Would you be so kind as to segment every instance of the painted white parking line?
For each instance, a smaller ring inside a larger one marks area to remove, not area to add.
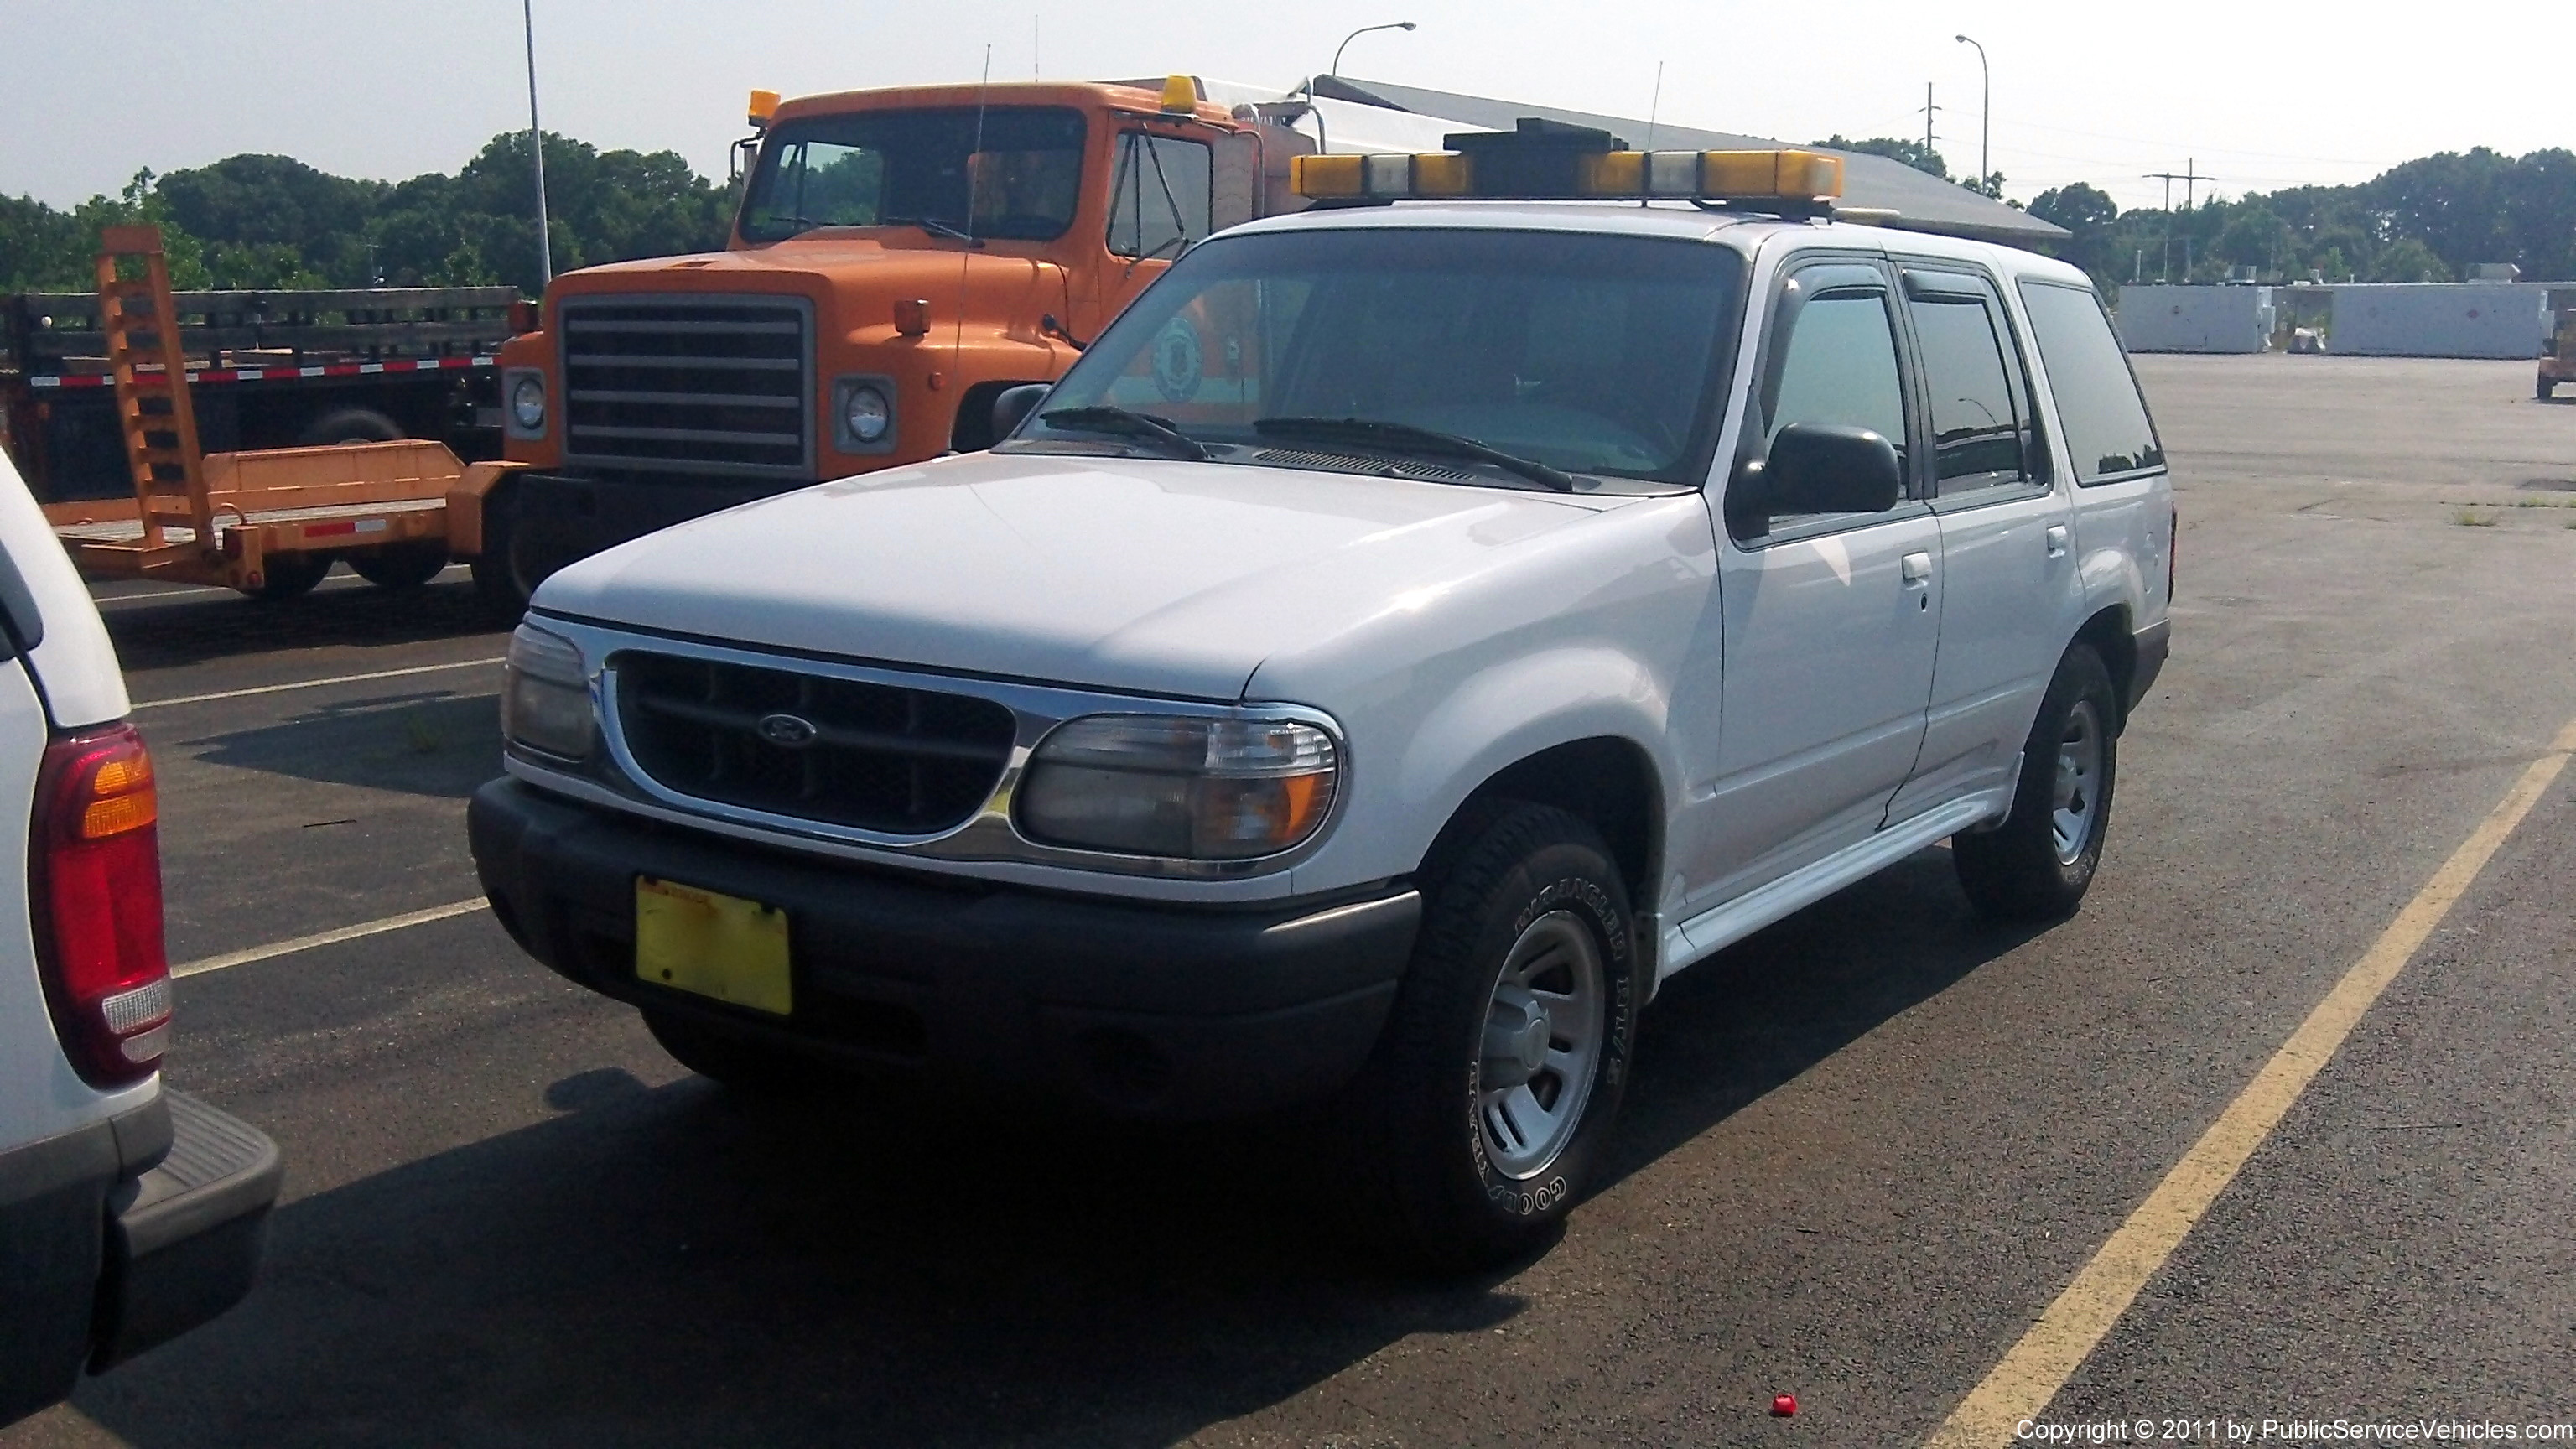
[[[170,973],[173,978],[184,978],[316,948],[394,931],[487,909],[489,903],[481,897],[420,910],[201,959],[172,967]]]
[[[284,683],[138,702],[131,707],[136,711],[232,699],[339,684],[364,682],[504,663],[504,655],[485,658]]]

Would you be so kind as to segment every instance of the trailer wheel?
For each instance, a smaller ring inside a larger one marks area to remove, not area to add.
[[[325,554],[281,554],[265,558],[262,580],[257,586],[241,590],[248,598],[264,602],[274,602],[299,597],[311,591],[328,573],[334,561],[332,555]]]
[[[417,588],[438,575],[447,566],[448,554],[444,542],[423,540],[387,545],[365,553],[353,554],[346,560],[353,571],[376,587],[396,591]]]
[[[369,408],[353,407],[334,410],[309,423],[299,434],[299,446],[323,446],[403,440],[409,436],[400,425],[384,413]]]

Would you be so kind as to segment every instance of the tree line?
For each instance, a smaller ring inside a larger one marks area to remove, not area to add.
[[[2440,282],[2466,278],[2479,263],[2512,263],[2527,280],[2576,280],[2576,152],[2552,147],[2515,158],[2484,147],[2409,160],[2357,185],[2296,187],[2226,199],[2187,197],[2187,205],[2122,210],[2098,187],[2080,182],[2041,192],[2026,205],[2030,213],[2073,234],[2058,250],[2087,271],[2107,294],[2131,282],[2221,282],[2250,275],[2261,282],[2302,281]],[[1882,137],[1853,142],[1837,136],[1819,144],[1890,156],[1947,180],[1951,172],[1939,153],[1917,141]],[[2000,198],[2003,176],[1961,181],[1962,185]]]
[[[102,226],[150,221],[161,226],[178,290],[509,284],[534,297],[541,287],[528,136],[516,131],[497,136],[454,174],[429,173],[399,182],[345,179],[284,156],[246,154],[163,175],[140,171],[116,197],[98,196],[65,211],[28,198],[0,197],[0,292],[86,290],[94,284],[92,263]],[[550,237],[556,270],[636,258],[720,249],[726,241],[733,205],[731,188],[696,174],[678,152],[608,151],[548,132],[544,138]]]
[[[100,227],[143,220],[160,224],[180,289],[510,284],[533,297],[541,287],[526,133],[497,135],[458,171],[395,182],[343,179],[284,156],[246,154],[164,176],[142,171],[115,197],[99,196],[67,210],[0,195],[0,292],[88,289]],[[2109,293],[2132,281],[2220,282],[2250,270],[2257,280],[2448,281],[2480,263],[2513,262],[2527,279],[2576,280],[2576,152],[2553,148],[2515,157],[2480,148],[2410,160],[2358,185],[2301,187],[2122,212],[2103,190],[2081,182],[2040,192],[2026,209],[2073,234],[2059,249]],[[722,248],[729,231],[732,188],[696,174],[677,152],[606,151],[549,132],[544,141],[555,268]],[[1940,152],[1912,139],[1833,137],[1817,144],[1890,156],[1947,180],[1952,174]],[[1958,184],[2001,199],[2006,178],[1998,174]]]

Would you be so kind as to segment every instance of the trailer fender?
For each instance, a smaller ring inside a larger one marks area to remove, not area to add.
[[[469,559],[480,557],[484,551],[484,500],[504,482],[531,465],[525,462],[496,460],[467,464],[458,485],[445,494],[446,533],[450,556]]]

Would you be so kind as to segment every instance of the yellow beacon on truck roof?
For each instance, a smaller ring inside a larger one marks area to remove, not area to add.
[[[1842,158],[1808,150],[1637,151],[1606,132],[1524,118],[1515,132],[1459,133],[1444,138],[1451,150],[1420,154],[1309,155],[1292,158],[1292,189],[1311,200],[1383,200],[1457,198],[1570,200],[1574,199],[1744,201],[1823,209],[1843,192]]]

